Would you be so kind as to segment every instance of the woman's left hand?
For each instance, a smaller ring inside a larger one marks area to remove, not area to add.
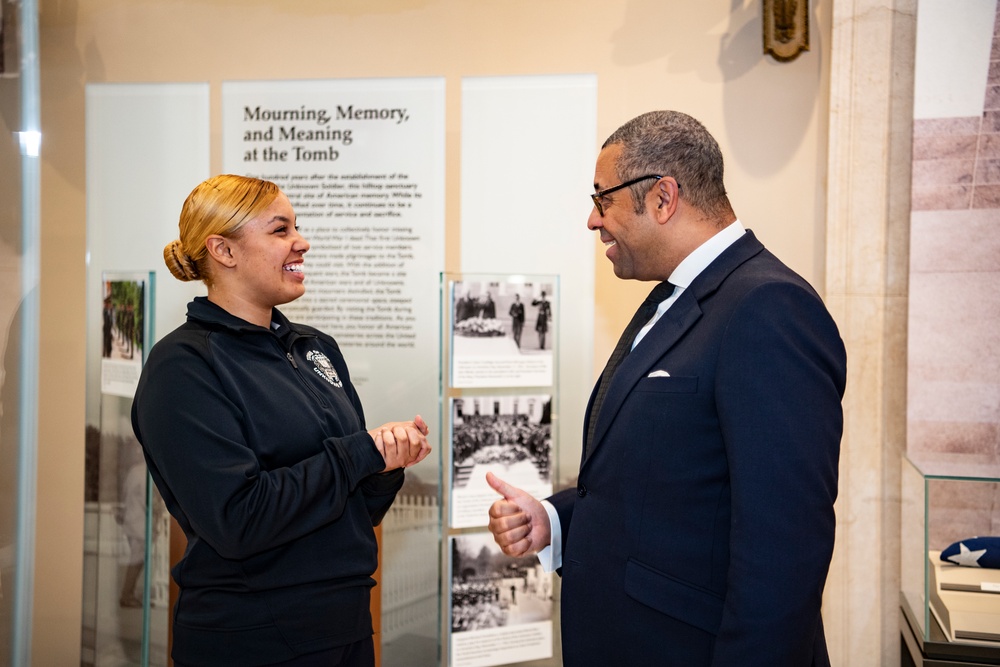
[[[390,422],[369,431],[375,442],[376,447],[382,455],[387,467],[381,472],[387,472],[399,468],[408,467],[420,462],[430,453],[431,447],[426,437],[429,432],[429,428],[421,416],[417,415],[412,421],[396,422]]]

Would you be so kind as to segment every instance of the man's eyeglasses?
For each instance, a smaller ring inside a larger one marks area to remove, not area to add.
[[[664,178],[659,175],[651,175],[653,174],[639,177],[609,188],[595,192],[590,195],[599,214],[602,218],[604,215],[604,208],[602,200],[605,196],[616,191],[648,179],[658,179]]]

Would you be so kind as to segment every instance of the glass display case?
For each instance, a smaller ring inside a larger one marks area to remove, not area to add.
[[[965,560],[971,567],[941,559],[941,552],[950,546],[977,537],[1000,535],[1000,460],[979,455],[910,455],[903,457],[901,476],[901,626],[903,641],[903,664],[965,665],[970,664],[997,664],[1000,659],[1000,570],[975,565],[976,549]]]
[[[100,275],[100,302],[91,302],[96,327],[88,333],[88,345],[92,347],[93,385],[88,387],[88,420],[86,431],[83,578],[83,621],[80,665],[97,667],[129,665],[160,667],[168,664],[168,615],[170,607],[170,519],[162,500],[149,477],[142,451],[133,433],[130,418],[133,395],[154,336],[155,271],[102,271]]]

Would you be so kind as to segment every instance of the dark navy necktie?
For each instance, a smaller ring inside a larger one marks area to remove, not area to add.
[[[594,434],[600,411],[615,372],[622,361],[630,351],[635,337],[645,324],[651,319],[660,303],[671,295],[675,286],[665,281],[658,284],[650,293],[641,305],[623,332],[602,373],[589,416],[589,422],[585,448],[585,452],[589,456],[593,443]]]

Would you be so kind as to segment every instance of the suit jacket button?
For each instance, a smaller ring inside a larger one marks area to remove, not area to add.
[[[578,497],[582,498],[586,496],[587,494],[587,489],[585,485],[581,484],[578,487],[577,491]]]

